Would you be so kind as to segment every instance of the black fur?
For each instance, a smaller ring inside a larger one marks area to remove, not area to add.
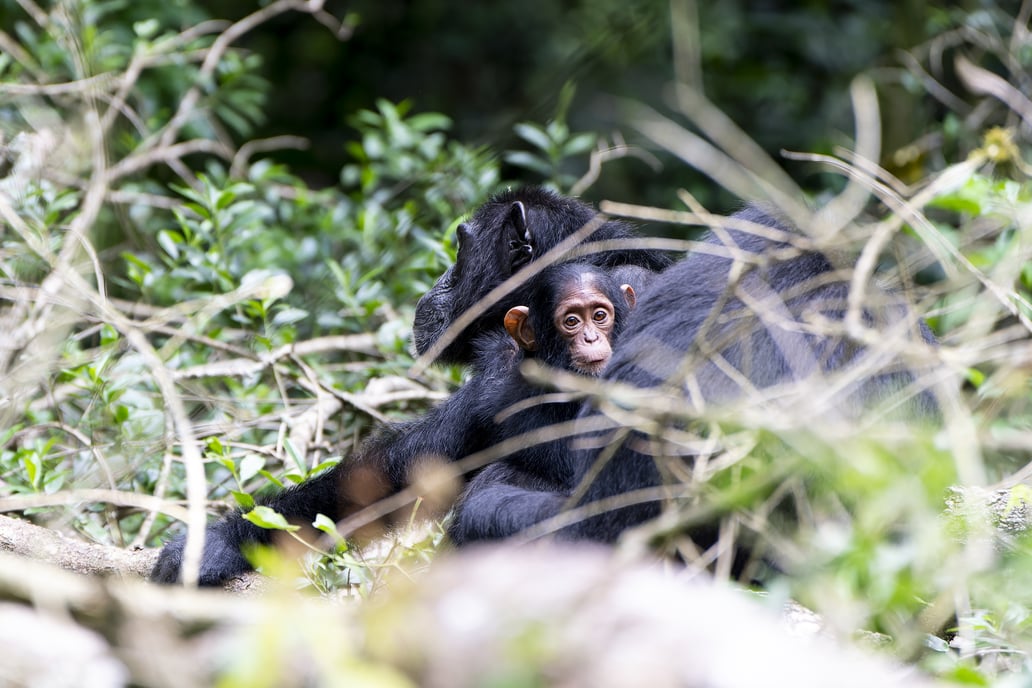
[[[413,339],[416,351],[423,355],[459,316],[530,260],[540,257],[595,218],[598,214],[593,208],[578,201],[538,187],[526,187],[497,194],[458,229],[459,247],[456,262],[418,302],[414,318]],[[527,303],[526,292],[522,289],[514,292],[488,310],[437,356],[439,362],[468,363],[472,360],[474,342],[482,332],[497,329],[505,313],[513,306]],[[597,253],[575,259],[602,267],[637,265],[652,271],[665,269],[671,261],[664,253],[650,250],[622,250]],[[614,220],[607,220],[587,239],[592,242],[634,237],[631,227]]]
[[[724,405],[743,397],[742,380],[759,392],[781,390],[780,404],[794,404],[815,393],[815,386],[792,387],[791,383],[847,371],[854,366],[869,365],[871,372],[841,389],[821,411],[828,417],[853,418],[873,406],[899,398],[897,414],[920,419],[937,419],[936,403],[929,391],[915,388],[915,371],[895,359],[870,362],[868,350],[847,338],[829,335],[813,322],[815,316],[840,324],[845,315],[848,276],[838,276],[828,258],[820,253],[795,251],[784,243],[733,230],[728,233],[738,247],[762,263],[739,277],[736,287],[730,287],[732,260],[698,251],[652,279],[626,324],[625,334],[602,377],[635,387],[658,388],[692,404]],[[600,456],[614,448],[571,451],[571,487],[590,479],[579,506],[663,484],[656,458],[638,451],[649,438],[634,431],[598,466]],[[463,506],[476,512],[480,531],[504,539],[556,515],[570,505],[572,490],[525,489],[512,480],[507,484],[470,485]],[[658,516],[660,505],[653,501],[606,511],[569,524],[558,533],[563,539],[613,541],[626,529]],[[906,306],[891,294],[871,290],[872,303],[863,314],[864,323],[902,331],[912,339],[933,343],[933,337],[924,322],[909,323]],[[757,208],[749,208],[735,217],[778,229],[778,221]],[[743,293],[766,306],[757,314],[736,296]],[[583,417],[597,413],[589,404],[580,411]],[[713,363],[714,354],[722,355],[724,368]],[[702,527],[698,540],[707,539],[709,526]],[[722,243],[714,234],[706,239],[714,245]],[[728,375],[728,365],[739,373]]]
[[[699,251],[654,277],[637,271],[638,305],[630,315],[604,377],[633,386],[671,391],[689,404],[725,404],[742,397],[742,380],[757,390],[771,392],[792,381],[845,370],[866,362],[871,352],[847,338],[829,335],[812,325],[815,315],[833,323],[842,322],[848,288],[826,255],[794,251],[781,242],[731,230],[736,246],[762,263],[743,272],[729,292],[733,261]],[[434,455],[451,460],[505,438],[573,416],[595,414],[590,404],[559,407],[515,418],[509,427],[493,426],[494,414],[514,401],[537,393],[520,389],[510,381],[521,355],[499,335],[501,319],[508,307],[528,302],[526,289],[484,315],[440,356],[440,360],[475,361],[475,376],[447,402],[424,417],[380,432],[358,458],[343,462],[328,473],[273,498],[268,504],[286,516],[309,521],[319,512],[338,520],[369,500],[355,499],[356,478],[372,476],[384,495],[402,489],[422,456]],[[457,262],[419,302],[414,333],[417,349],[425,352],[456,317],[517,269],[581,227],[595,214],[588,206],[538,189],[504,193],[479,210],[459,233],[462,238]],[[565,443],[556,442],[539,449],[522,451],[485,469],[464,492],[452,530],[457,542],[506,537],[559,513],[570,500],[573,489],[591,475],[599,450],[567,451]],[[633,433],[588,484],[580,505],[661,484],[654,457],[638,452]],[[916,373],[891,356],[830,400],[824,412],[849,417],[910,388]],[[269,533],[234,516],[210,525],[201,574],[202,583],[216,583],[248,567],[238,552],[244,542],[268,542]],[[612,542],[628,527],[656,516],[660,506],[653,502],[606,511],[568,526],[559,536]],[[882,293],[883,303],[871,303],[862,315],[866,324],[897,330],[910,319],[905,305]],[[654,252],[611,252],[596,259],[611,268],[631,263],[660,269],[667,261]],[[170,582],[178,576],[182,544],[175,540],[164,549],[154,573],[155,580]],[[903,400],[906,413],[935,417],[932,395],[921,391]],[[737,216],[775,229],[781,226],[770,215],[751,207]],[[605,223],[606,238],[627,236],[627,228],[617,223]],[[918,322],[910,335],[916,340],[933,341],[926,327]],[[718,352],[737,375],[711,362]],[[717,234],[707,240],[720,245]],[[461,426],[448,419],[464,418]],[[755,313],[748,303],[761,304]]]
[[[569,491],[574,473],[567,441],[563,438],[529,446],[489,465],[474,477],[456,505],[448,533],[456,545],[499,537],[493,517],[505,509],[494,503],[482,508],[476,497],[484,492],[510,489],[559,493]],[[556,331],[552,318],[565,287],[586,273],[590,273],[596,284],[614,306],[614,326],[610,334],[610,344],[615,347],[631,311],[620,288],[624,281],[613,279],[613,275],[592,266],[567,264],[544,270],[531,286],[531,320],[537,336],[538,350],[524,354],[552,368],[572,370],[568,344]],[[527,405],[524,410],[501,421],[495,428],[492,444],[574,420],[581,410],[582,402],[570,399]],[[540,388],[527,382],[514,367],[500,370],[509,380],[500,387],[501,396],[491,404],[485,399],[484,404],[503,411],[520,401],[524,405],[543,393]],[[485,372],[491,368],[490,363],[482,363]]]
[[[495,331],[484,331],[474,344],[473,376],[449,398],[421,418],[384,427],[366,442],[358,456],[342,462],[323,475],[278,494],[263,503],[289,519],[308,524],[320,513],[337,521],[379,499],[406,488],[424,460],[454,461],[523,433],[574,419],[581,405],[572,401],[531,405],[498,421],[498,416],[516,403],[526,401],[542,392],[524,379],[518,367],[525,355],[499,326]],[[569,264],[553,266],[540,274],[525,291],[540,349],[528,354],[553,367],[571,368],[567,348],[553,328],[552,315],[565,284],[588,272],[613,304],[615,321],[611,343],[629,312],[618,282],[590,264]],[[482,485],[516,485],[524,489],[556,491],[567,488],[572,471],[564,443],[556,441],[522,450],[487,468],[480,479]],[[252,568],[240,552],[245,543],[270,544],[272,532],[253,525],[235,513],[208,526],[200,574],[201,585],[214,585]],[[181,535],[164,546],[151,577],[155,582],[171,583],[179,580],[184,540]],[[454,519],[450,533],[459,543],[481,537],[471,511],[466,518]]]

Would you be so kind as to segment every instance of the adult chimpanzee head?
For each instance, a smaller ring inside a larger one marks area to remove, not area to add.
[[[504,320],[505,329],[521,348],[550,366],[573,370],[590,375],[598,375],[609,361],[613,346],[626,317],[636,300],[635,290],[628,284],[619,284],[610,274],[593,266],[571,263],[550,268],[537,277],[532,285],[530,306],[515,306],[508,311]]]
[[[469,220],[460,224],[457,230],[458,251],[455,263],[417,303],[413,329],[414,346],[419,355],[426,353],[457,318],[528,262],[539,257],[592,221],[598,213],[588,205],[539,187],[527,187],[500,193],[476,211]],[[516,290],[488,309],[436,356],[437,361],[463,363],[473,358],[472,342],[481,331],[497,328],[510,307],[528,302],[528,291],[525,287]],[[669,265],[670,259],[659,251],[642,250],[612,250],[581,257],[575,260],[600,266],[639,265],[651,270],[660,270]],[[610,220],[600,224],[587,241],[601,241],[634,237],[631,229],[623,223]]]

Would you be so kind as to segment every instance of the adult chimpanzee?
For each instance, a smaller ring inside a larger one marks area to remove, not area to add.
[[[427,460],[454,461],[530,432],[574,419],[580,408],[579,401],[542,399],[540,403],[528,403],[543,391],[525,380],[518,367],[523,358],[534,358],[548,366],[591,375],[598,374],[609,360],[620,327],[636,301],[633,287],[616,281],[604,269],[581,263],[566,263],[546,268],[525,291],[529,305],[515,305],[504,315],[504,331],[483,332],[477,341],[473,376],[454,395],[420,419],[385,428],[369,440],[357,457],[339,464],[327,473],[272,498],[265,503],[288,518],[311,521],[319,512],[337,521],[382,496],[402,490]],[[569,453],[561,439],[514,452],[482,471],[481,485],[512,484],[529,490],[569,490]],[[202,563],[200,582],[209,586],[250,568],[239,549],[243,543],[269,543],[269,532],[254,526],[235,513],[209,527]],[[179,577],[184,539],[178,538],[165,545],[151,577],[158,582],[173,582]],[[455,519],[449,532],[461,543],[476,528],[465,520]],[[628,275],[640,280],[637,272]]]
[[[544,255],[583,228],[597,222],[599,224],[584,241],[597,242],[634,238],[634,234],[626,224],[613,220],[601,222],[597,212],[588,205],[539,187],[525,187],[497,194],[457,228],[458,251],[455,263],[418,302],[414,318],[413,339],[416,351],[425,355],[453,322],[527,263]],[[504,315],[512,306],[527,302],[525,288],[518,288],[498,303],[490,307],[436,356],[438,362],[471,363],[477,335],[485,331],[497,331]],[[648,271],[659,271],[671,265],[669,257],[660,251],[623,248],[592,253],[573,259],[603,267],[638,266]]]
[[[627,323],[625,335],[603,375],[608,381],[657,390],[654,395],[683,400],[685,411],[735,403],[748,398],[761,409],[792,408],[808,417],[850,420],[876,407],[911,417],[936,419],[937,404],[927,387],[938,371],[919,369],[899,351],[933,343],[932,335],[897,296],[869,287],[857,316],[862,326],[880,332],[879,345],[866,345],[846,335],[851,275],[838,272],[826,255],[790,245],[793,235],[769,214],[750,207],[733,217],[731,224],[754,223],[761,231],[755,233],[728,228],[707,237],[714,248],[726,244],[728,251],[697,252],[653,278]],[[605,438],[570,453],[570,484],[578,486],[576,504],[591,515],[571,521],[557,533],[561,538],[612,541],[628,528],[657,516],[660,508],[655,500],[613,508],[597,508],[608,499],[662,485],[661,458],[647,452],[651,440],[662,440],[662,428],[653,438],[634,431],[608,446]],[[557,515],[570,506],[573,490],[527,489],[516,484],[474,483],[466,490],[457,515],[475,521],[480,531],[494,538],[504,538]],[[693,534],[704,546],[713,534],[705,525]],[[581,410],[582,418],[599,413],[588,403]]]

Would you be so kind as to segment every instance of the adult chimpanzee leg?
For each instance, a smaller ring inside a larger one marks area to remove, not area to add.
[[[563,540],[589,540],[608,543],[615,542],[626,529],[659,516],[660,506],[655,496],[626,506],[616,506],[603,500],[624,497],[632,490],[659,486],[661,482],[655,458],[624,449],[611,461],[604,463],[588,485],[587,493],[575,504],[571,503],[577,480],[542,481],[538,475],[517,470],[508,462],[495,463],[472,480],[455,507],[448,533],[454,543],[461,546],[474,542],[508,538],[558,517],[575,506],[583,507],[583,513],[570,512],[565,519],[559,518],[552,528],[555,535]],[[598,456],[596,451],[572,459],[578,474],[593,466]]]
[[[476,542],[503,539],[526,530],[560,513],[569,498],[571,485],[544,481],[534,474],[521,471],[508,462],[499,462],[488,467],[471,481],[455,506],[448,532],[449,537],[455,545],[462,546]]]
[[[199,584],[203,586],[217,585],[253,568],[241,552],[243,545],[270,545],[273,532],[253,524],[241,517],[240,513],[235,513],[208,526],[200,567]],[[304,483],[304,489],[294,488],[283,492],[266,503],[288,518],[311,522],[319,512],[333,517],[339,510],[339,486],[342,463],[338,466]],[[185,536],[178,536],[164,545],[150,577],[154,582],[171,583],[180,580]]]

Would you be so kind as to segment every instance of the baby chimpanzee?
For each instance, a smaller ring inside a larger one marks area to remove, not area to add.
[[[571,263],[552,268],[542,274],[533,286],[531,307],[519,306],[510,309],[505,317],[506,330],[528,358],[534,358],[551,367],[593,375],[600,374],[610,359],[615,341],[636,299],[635,290],[628,284],[620,284],[611,273],[587,265]],[[491,464],[473,478],[457,503],[448,533],[456,544],[499,537],[501,531],[509,531],[508,526],[498,520],[510,516],[515,524],[533,520],[533,514],[515,513],[505,506],[505,493],[510,488],[518,495],[529,489],[560,493],[570,491],[573,474],[566,432],[556,427],[558,437],[526,447]],[[507,381],[499,391],[494,407],[502,411],[518,402],[523,410],[500,421],[496,428],[494,440],[498,442],[573,421],[582,405],[582,399],[565,397],[558,401],[526,402],[542,395],[542,390],[527,383],[516,366],[503,372]],[[491,494],[490,504],[481,504],[479,498]],[[483,361],[483,370],[490,370],[491,362]]]

